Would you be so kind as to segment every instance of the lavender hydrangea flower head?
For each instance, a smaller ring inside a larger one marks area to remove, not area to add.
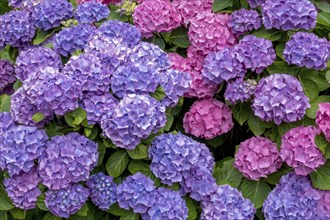
[[[132,94],[124,97],[110,114],[104,117],[101,122],[101,126],[103,130],[104,135],[112,140],[113,143],[118,147],[128,149],[133,149],[139,144],[141,140],[147,138],[151,134],[157,133],[159,129],[165,125],[166,121],[166,117],[165,108],[158,102],[153,98],[148,95],[140,95]]]
[[[81,24],[86,23],[88,24],[99,21],[108,17],[110,13],[110,11],[108,7],[98,2],[85,2],[87,3],[80,4],[78,5],[76,10],[74,14],[74,18]]]
[[[96,206],[102,210],[108,210],[112,204],[114,204],[117,200],[117,185],[113,182],[113,178],[110,176],[108,176],[103,173],[98,173],[91,176],[90,177],[86,183],[86,185],[90,190],[90,196],[93,202]]]
[[[44,0],[8,0],[8,5],[13,7],[15,8],[28,9],[32,9],[41,2]]]
[[[305,176],[316,170],[319,167],[323,165],[326,161],[321,152],[316,145],[314,140],[316,135],[319,133],[317,129],[311,126],[306,127],[302,127],[293,128],[283,135],[282,138],[281,148],[280,155],[283,161],[284,161],[290,166],[294,168],[296,174]]]
[[[13,127],[15,126],[15,123],[12,118],[10,114],[11,113],[5,112],[0,112],[0,144],[2,139],[3,138],[5,133]]]
[[[150,207],[146,213],[142,214],[142,219],[145,220],[163,220],[161,219],[176,220],[187,219],[188,215],[188,209],[186,205],[185,200],[181,198],[180,194],[178,192],[165,188],[158,188],[157,190],[157,194],[155,204],[151,207]]]
[[[35,127],[19,126],[14,126],[5,133],[1,139],[0,148],[0,168],[3,170],[7,170],[10,176],[18,174],[21,172],[28,172],[34,165],[34,161],[40,158],[43,153],[45,149],[48,138],[46,132],[43,130],[39,130]]]
[[[4,183],[5,189],[10,199],[12,200],[15,207],[26,210],[36,208],[37,198],[40,194],[41,196],[41,191],[39,190],[38,185],[40,181],[40,179],[38,175],[37,170],[34,166],[31,170],[26,173],[21,173],[18,175],[14,175],[13,177],[5,179],[3,183]]]
[[[302,86],[300,82],[293,76],[285,74],[273,74],[260,80],[255,91],[254,96],[252,107],[254,114],[264,121],[273,121],[278,125],[284,122],[294,122],[299,120],[303,118],[305,114],[306,110],[310,105],[308,101],[308,97],[304,94]]]
[[[256,88],[257,82],[254,80],[243,80],[243,78],[238,78],[236,79],[228,82],[225,92],[224,96],[226,100],[228,100],[231,104],[235,104],[238,102],[244,102],[250,99],[252,95],[253,95]]]
[[[236,11],[235,11],[231,14],[230,18],[230,22],[228,24],[234,34],[238,35],[238,36],[243,34],[246,32],[259,29],[261,26],[261,20],[260,16],[257,11],[253,10],[241,9]]]
[[[12,85],[16,80],[15,71],[14,67],[10,62],[6,60],[1,60],[0,58],[0,92],[1,92],[8,86]]]
[[[17,78],[23,82],[24,81],[31,75],[40,71],[46,67],[51,67],[60,69],[62,66],[62,64],[60,56],[53,50],[49,48],[40,47],[36,47],[27,50],[21,51],[19,55],[16,60],[16,72]]]
[[[75,183],[87,180],[92,169],[97,165],[98,155],[98,149],[97,144],[76,132],[65,135],[55,136],[48,142],[44,155],[39,160],[38,170],[43,184],[53,190],[57,190],[68,186],[72,183]]]
[[[262,7],[262,17],[265,28],[268,29],[274,28],[284,30],[305,29],[307,30],[315,28],[316,24],[317,15],[317,11],[314,5],[308,0],[266,0]]]
[[[148,209],[154,205],[156,201],[157,192],[153,182],[150,178],[139,172],[133,175],[126,178],[117,188],[117,200],[120,207],[124,209],[129,210],[131,207],[135,213],[146,213]]]
[[[253,180],[258,180],[262,177],[266,177],[270,174],[275,172],[281,167],[282,163],[279,152],[278,152],[276,143],[274,143],[270,140],[266,138],[262,137],[254,137],[242,142],[239,148],[236,153],[234,166],[247,178]]]
[[[141,4],[136,7],[134,11],[133,16],[135,26],[139,29],[144,37],[152,37],[153,33],[157,33],[166,32],[173,30],[179,26],[181,22],[181,17],[180,15],[170,1],[158,0],[151,1],[145,1]]]
[[[286,44],[285,48],[283,52],[283,55],[285,59],[289,64],[293,64],[297,65],[301,67],[306,67],[310,69],[320,70],[325,69],[328,61],[330,57],[330,42],[324,38],[320,38],[316,36],[316,35],[312,33],[299,32],[294,34],[291,38]]]
[[[265,1],[266,0],[247,0],[251,8],[256,8],[257,6],[261,6]]]
[[[321,195],[321,199],[319,201],[317,215],[318,216],[317,219],[325,219],[325,220],[330,218],[330,192],[329,190],[325,191],[318,190]]]
[[[320,194],[317,190],[313,188],[310,181],[308,177],[300,176],[295,174],[292,172],[285,175],[281,178],[279,183],[269,194],[263,205],[263,212],[266,219],[302,219],[311,220],[315,219],[317,211],[316,209],[321,198]]]
[[[276,56],[275,50],[273,48],[272,41],[261,38],[256,37],[252,35],[248,35],[243,38],[235,48],[236,59],[245,66],[246,69],[250,69],[258,74],[262,72],[266,68],[272,64],[275,60]]]
[[[228,106],[221,102],[215,99],[204,99],[195,102],[191,107],[189,111],[185,115],[183,121],[183,126],[186,133],[191,134],[197,137],[208,139],[211,139],[222,134],[226,133],[232,129],[234,125],[232,118],[232,114]]]
[[[150,167],[153,173],[165,184],[171,185],[176,182],[181,182],[183,179],[183,174],[190,171],[194,167],[199,166],[211,171],[213,168],[214,163],[214,159],[211,154],[209,150],[205,145],[195,141],[192,139],[180,133],[178,134],[173,134],[169,133],[167,134],[163,134],[155,138],[149,150],[149,156],[152,161]]]
[[[45,195],[45,203],[46,207],[50,210],[50,212],[56,216],[64,218],[69,218],[69,216],[74,214],[78,212],[83,206],[86,202],[88,198],[89,194],[89,190],[79,184],[74,184],[76,185],[71,185],[63,189],[57,190],[48,190]]]
[[[81,24],[83,25],[73,26],[74,27],[64,29],[55,35],[54,44],[54,49],[60,54],[64,56],[69,56],[67,55],[72,54],[77,50],[83,50],[86,46],[89,38],[96,32],[96,28],[93,26],[86,24]]]
[[[318,111],[316,113],[316,122],[317,126],[323,133],[328,141],[330,141],[330,103],[321,103],[320,102]]]
[[[209,199],[202,201],[202,207],[203,211],[201,215],[201,220],[222,220],[239,219],[250,220],[254,219],[254,215],[256,211],[251,201],[243,197],[241,193],[237,189],[232,187],[228,185],[223,185],[218,187],[216,191],[212,194],[211,194]]]
[[[35,23],[36,27],[43,30],[47,30],[60,26],[61,22],[70,18],[73,16],[73,7],[71,3],[65,0],[45,0],[39,4],[35,7],[32,13],[32,17]]]

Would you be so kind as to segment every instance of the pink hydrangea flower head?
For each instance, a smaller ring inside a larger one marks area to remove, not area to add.
[[[321,195],[321,198],[319,202],[318,208],[318,212],[317,213],[318,215],[318,219],[330,219],[330,190],[325,191],[320,190],[318,191]]]
[[[168,57],[170,61],[171,65],[171,69],[172,67],[173,69],[185,72],[187,72],[192,68],[189,66],[188,59],[183,57],[176,53],[168,53]]]
[[[122,2],[124,0],[77,0],[78,5],[79,4],[82,4],[86,2],[101,2],[101,3],[106,5],[111,4],[118,4]]]
[[[268,139],[263,137],[253,137],[241,143],[239,148],[235,156],[235,161],[234,166],[247,178],[253,180],[258,180],[262,177],[266,177],[270,174],[275,172],[282,166],[282,161],[280,157],[278,152],[276,143],[275,143]]]
[[[188,64],[193,68],[199,71],[203,69],[203,65],[204,61],[207,56],[208,55],[203,52],[198,50],[199,49],[193,46],[189,46],[187,50],[187,54]]]
[[[330,103],[320,103],[319,105],[319,109],[316,113],[316,123],[318,127],[324,134],[328,142],[329,140],[330,142]]]
[[[163,32],[167,32],[172,30],[180,26],[181,21],[181,17],[174,6],[172,5],[170,1],[160,0],[155,0],[151,1],[145,1],[141,4],[136,7],[133,14],[133,18],[135,26],[139,29],[144,37],[151,37],[154,32],[158,33]]]
[[[282,136],[282,142],[281,146],[280,157],[290,166],[294,168],[296,174],[305,176],[316,170],[320,166],[324,165],[325,161],[326,161],[321,152],[315,144],[314,140],[316,135],[318,134],[318,129],[312,126],[305,127],[301,126],[289,130],[289,131]]]
[[[226,133],[232,129],[234,125],[233,123],[231,110],[223,103],[215,99],[204,99],[195,102],[191,107],[189,111],[185,115],[183,121],[183,125],[185,132],[193,135],[200,138],[211,139],[219,135]]]

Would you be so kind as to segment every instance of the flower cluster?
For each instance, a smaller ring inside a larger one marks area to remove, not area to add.
[[[225,92],[224,96],[226,100],[228,100],[231,104],[235,104],[238,102],[244,102],[250,99],[251,97],[254,93],[257,84],[255,80],[243,80],[243,78],[238,78],[236,79],[228,82]]]
[[[240,10],[233,12],[230,17],[230,21],[228,24],[234,34],[239,35],[241,35],[248,31],[251,31],[255,29],[259,29],[261,26],[261,20],[260,16],[257,11],[253,10],[241,9]]]
[[[328,61],[330,57],[330,43],[324,37],[323,39],[318,37],[312,33],[299,32],[294,34],[291,38],[286,44],[283,54],[286,61],[290,64],[294,64],[302,67],[304,66],[310,69],[320,70],[325,69]]]
[[[8,5],[13,7],[16,8],[30,9],[34,7],[39,4],[39,3],[43,1],[44,0],[8,0]]]
[[[186,133],[191,134],[195,136],[207,139],[211,139],[222,134],[226,133],[232,129],[234,125],[233,123],[231,111],[225,104],[215,99],[202,99],[204,100],[197,101],[192,105],[190,109],[185,115],[183,121],[183,126]]]
[[[100,4],[102,3],[96,2],[85,2],[87,3],[79,4],[74,14],[74,18],[81,24],[86,23],[88,24],[99,21],[108,17],[110,13],[110,12],[109,8],[105,5]]]
[[[316,113],[316,123],[318,127],[323,133],[328,141],[330,141],[330,103],[321,103],[320,102],[318,111]]]
[[[265,1],[266,0],[247,0],[251,8],[256,8],[257,6],[261,6]]]
[[[323,165],[326,161],[321,152],[315,144],[314,138],[318,134],[318,130],[315,127],[309,126],[307,127],[298,127],[290,129],[289,131],[282,136],[282,139],[280,155],[283,161],[284,161],[290,166],[294,168],[296,174],[305,176],[316,170],[319,167]]]
[[[255,91],[254,96],[252,107],[254,114],[264,121],[273,121],[277,124],[281,124],[283,122],[294,122],[302,119],[305,114],[306,109],[310,107],[307,96],[304,94],[302,86],[300,82],[293,76],[285,74],[274,74],[269,76],[262,78],[259,82]]]
[[[16,80],[15,71],[14,67],[10,62],[6,60],[1,60],[0,58],[0,93],[4,90],[9,86],[11,86]]]

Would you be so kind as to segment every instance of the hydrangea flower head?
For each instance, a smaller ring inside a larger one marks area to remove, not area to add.
[[[230,18],[230,22],[228,24],[234,34],[238,35],[242,35],[246,32],[259,29],[261,26],[261,20],[260,16],[257,11],[253,10],[242,9],[235,11],[231,14]]]
[[[316,123],[318,127],[323,133],[328,141],[330,141],[330,103],[321,103],[320,102],[318,111],[316,113]]]
[[[250,99],[251,97],[254,93],[257,84],[255,80],[243,80],[243,78],[238,78],[236,79],[228,82],[225,92],[224,96],[226,100],[228,100],[231,104],[235,104],[238,102],[244,102]]]
[[[191,69],[191,68],[189,64],[189,60],[187,58],[183,57],[176,53],[168,53],[168,57],[170,62],[171,68],[173,68],[173,69],[185,72],[189,72],[187,71]]]
[[[261,6],[265,1],[266,0],[247,0],[251,8],[256,8],[257,6]]]
[[[191,107],[189,111],[185,115],[183,121],[183,126],[186,133],[191,134],[197,137],[211,139],[222,134],[226,133],[232,129],[234,125],[232,118],[232,114],[228,106],[221,102],[215,99],[204,99],[195,102]]]
[[[252,107],[254,114],[264,121],[273,121],[277,124],[281,124],[283,122],[294,122],[299,120],[303,118],[305,114],[306,110],[310,105],[308,101],[308,97],[304,94],[302,86],[298,79],[293,76],[285,74],[272,74],[272,75],[265,77],[260,80],[254,93],[255,99],[254,97]]]
[[[13,127],[16,126],[15,123],[12,118],[10,114],[11,113],[5,112],[0,112],[0,142],[1,144],[1,139],[3,138],[5,133]]]
[[[6,87],[11,85],[16,81],[15,70],[13,65],[7,60],[1,60],[0,58],[0,92],[3,91]]]
[[[212,83],[203,76],[201,72],[193,69],[189,71],[188,72],[191,77],[192,81],[192,83],[190,88],[184,95],[185,97],[192,98],[196,97],[199,98],[209,98],[213,97],[216,93],[218,89],[218,85],[214,83]]]
[[[325,220],[330,218],[330,192],[329,190],[325,191],[321,191],[320,189],[319,193],[321,194],[321,199],[319,201],[318,209],[317,213],[318,219],[325,219]]]
[[[41,2],[44,0],[8,0],[8,5],[13,7],[15,8],[28,9],[32,9]]]
[[[85,2],[87,3],[80,4],[78,5],[76,10],[74,14],[74,18],[81,24],[86,23],[88,24],[99,21],[108,17],[110,13],[110,12],[109,8],[105,5],[104,5],[99,2]]]

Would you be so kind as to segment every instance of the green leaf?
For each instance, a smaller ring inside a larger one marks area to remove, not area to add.
[[[43,218],[43,220],[61,220],[61,218],[53,215],[52,214],[48,212]]]
[[[9,48],[11,47],[7,46],[2,50],[0,50],[0,59],[8,60],[8,61],[12,62],[10,57],[9,54]]]
[[[76,127],[80,125],[86,118],[86,111],[80,107],[75,110],[66,114],[65,115],[64,117],[66,122],[67,122],[69,126],[74,127]]]
[[[316,135],[315,138],[315,143],[316,145],[325,156],[328,160],[328,158],[330,155],[326,155],[329,154],[330,148],[330,144],[326,139],[323,133],[319,135]]]
[[[292,168],[289,167],[285,165],[283,165],[278,171],[269,175],[265,180],[266,181],[271,184],[274,185],[276,185],[279,181],[282,176],[291,171],[292,171]]]
[[[166,39],[166,41],[171,43],[178,47],[183,48],[188,48],[190,45],[190,43],[188,35],[188,31],[187,29],[183,27],[179,27],[171,32],[170,36]]]
[[[106,164],[106,169],[109,175],[110,175],[115,178],[121,175],[122,173],[126,168],[129,161],[128,153],[125,151],[117,151],[111,155]]]
[[[315,2],[316,6],[322,11],[328,13],[330,13],[330,4],[323,2]]]
[[[322,25],[322,27],[326,27],[324,28],[329,29],[330,27],[330,16],[329,14],[324,12],[320,12],[319,14],[318,12],[317,21],[317,25]]]
[[[325,102],[329,102],[330,98],[330,96],[328,95],[324,95],[322,96],[316,97],[316,98],[310,101],[311,106],[308,110],[307,108],[306,114],[309,118],[314,119],[316,118],[316,112],[319,108],[319,103]]]
[[[0,15],[2,15],[10,11],[11,11],[11,8],[8,4],[8,0],[1,0],[0,3]]]
[[[167,114],[167,119],[164,129],[166,131],[170,131],[171,128],[173,124],[174,120],[174,116],[168,113]]]
[[[314,71],[307,69],[303,68],[305,69],[301,69],[299,73],[299,79],[301,80],[308,79],[312,81],[316,84],[318,89],[321,91],[328,90],[326,89],[330,88],[330,85],[326,78],[325,72],[315,71]]]
[[[148,146],[143,144],[140,144],[132,150],[129,150],[127,151],[129,155],[132,159],[143,159],[148,158]]]
[[[41,122],[45,117],[46,116],[42,113],[38,112],[39,113],[35,113],[32,118],[33,121],[37,123]]]
[[[263,180],[257,181],[253,181],[245,179],[246,180],[243,180],[241,185],[239,188],[242,193],[242,195],[246,198],[250,199],[253,204],[254,204],[255,208],[259,208],[262,207],[264,201],[267,197],[269,193],[271,190],[270,186],[264,181]]]
[[[240,184],[243,177],[243,175],[233,166],[234,164],[234,159],[232,158],[226,158],[218,162],[214,171],[213,175],[215,178],[218,185],[221,185],[228,184],[235,188],[237,188]]]
[[[254,135],[258,136],[262,135],[265,131],[267,127],[264,124],[260,119],[255,116],[252,116],[248,121],[248,125],[250,129],[254,134]]]
[[[323,166],[319,168],[314,172],[310,174],[310,176],[312,183],[314,187],[323,190],[330,190],[330,160],[327,160],[324,166]]]
[[[315,98],[319,95],[319,90],[317,84],[312,81],[312,80],[305,78],[301,78],[299,77],[300,80],[303,87],[303,89],[308,98],[311,100]]]
[[[194,220],[198,217],[197,216],[196,206],[191,198],[187,197],[185,197],[186,207],[187,205],[188,211],[188,216],[187,220]]]
[[[84,217],[87,216],[89,209],[87,203],[85,203],[81,209],[76,213],[76,215]]]
[[[11,60],[14,64],[16,61],[16,59],[18,55],[18,49],[13,47],[11,47],[9,48],[9,52],[8,52]]]
[[[281,43],[277,45],[276,48],[276,52],[277,56],[281,58],[283,60],[285,60],[283,54],[283,52],[285,48],[285,44],[283,43]]]
[[[5,94],[4,94],[0,96],[0,112],[8,112],[10,111],[11,101],[11,97]]]
[[[233,115],[236,121],[241,125],[243,125],[253,114],[252,110],[251,109],[250,104],[246,103],[240,103],[236,105],[235,106],[232,111],[233,111]]]
[[[108,211],[110,213],[116,216],[121,216],[123,215],[128,211],[124,209],[119,207],[118,203],[114,203],[116,204],[111,205]]]
[[[325,75],[326,80],[329,84],[330,82],[330,70],[328,70]]]
[[[140,172],[146,175],[151,178],[154,182],[155,186],[159,186],[160,184],[160,180],[154,175],[150,169],[149,165],[146,163],[140,160],[133,160],[129,163],[128,167],[128,171],[129,170],[131,174],[136,174],[134,173]]]
[[[11,209],[10,212],[12,216],[16,219],[25,219],[26,215],[26,211],[18,208],[13,208],[15,209]]]
[[[257,37],[264,38],[272,41],[276,41],[280,39],[282,37],[282,33],[284,33],[280,30],[267,30],[263,28],[261,28],[257,30],[252,33],[254,35]]]
[[[289,74],[294,76],[297,76],[300,68],[297,66],[293,65],[289,65],[284,61],[275,61],[272,65],[267,68],[267,70],[270,74],[286,72],[284,73]]]
[[[69,0],[72,5],[73,5],[74,9],[76,9],[78,4],[76,0]]]
[[[165,41],[160,37],[156,35],[153,36],[153,37],[146,39],[146,41],[156,45],[163,50],[164,50],[166,45],[165,46]]]
[[[120,220],[139,220],[139,214],[135,213],[132,211],[126,211],[120,218]]]
[[[150,93],[150,96],[154,98],[159,101],[166,97],[166,95],[162,87],[160,86],[159,85],[154,93]]]
[[[229,135],[228,133],[226,134],[224,134],[220,136],[218,136],[212,139],[206,140],[207,143],[211,146],[215,148],[219,147],[221,145],[228,139]]]
[[[22,82],[20,80],[16,80],[16,81],[13,86],[13,87],[15,91],[19,89],[22,85]]]
[[[37,202],[37,207],[42,210],[44,211],[48,211],[48,209],[45,204],[44,199],[45,201],[45,194],[42,194],[38,197]]]
[[[38,30],[33,40],[33,44],[36,45],[40,45],[42,43],[48,38],[53,35],[56,30],[59,30],[57,29],[52,29],[50,30],[44,31]]]
[[[0,211],[7,211],[13,209],[14,207],[5,190],[2,184],[0,184]]]
[[[8,220],[8,215],[6,211],[0,211],[0,219],[3,220]]]
[[[213,3],[212,7],[213,11],[214,12],[216,12],[220,11],[229,7],[232,7],[233,5],[233,0],[215,0]]]

